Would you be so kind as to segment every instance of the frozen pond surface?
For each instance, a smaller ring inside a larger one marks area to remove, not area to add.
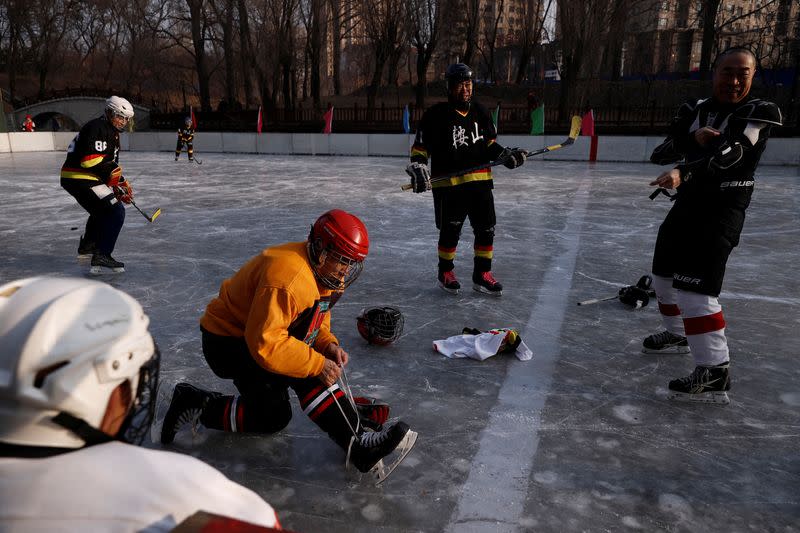
[[[641,338],[661,328],[655,304],[634,311],[614,301],[578,308],[578,300],[611,295],[648,273],[656,231],[670,205],[664,196],[650,202],[648,182],[660,171],[655,165],[530,162],[516,171],[497,169],[495,194],[498,219],[493,272],[507,289],[499,300],[467,290],[454,297],[435,287],[436,239],[431,196],[403,192],[405,159],[198,154],[204,165],[173,161],[170,153],[123,153],[120,160],[144,210],[163,209],[163,215],[151,225],[131,207],[114,256],[126,263],[127,273],[105,279],[140,300],[151,319],[151,330],[162,351],[163,395],[180,379],[226,392],[233,386],[214,377],[200,354],[199,317],[223,280],[265,246],[304,239],[313,220],[326,209],[341,208],[361,216],[369,229],[372,245],[364,273],[333,309],[333,329],[352,357],[347,373],[354,393],[380,397],[420,434],[416,447],[388,481],[378,488],[365,476],[343,469],[344,454],[302,414],[294,397],[295,415],[287,429],[273,437],[207,432],[181,434],[171,449],[199,457],[260,494],[275,507],[285,528],[299,532],[702,531],[800,531],[800,389],[797,333],[800,329],[800,189],[797,168],[761,167],[740,246],[731,257],[722,297],[732,357],[731,405],[723,407],[669,403],[665,398],[667,382],[694,369],[687,356],[647,356],[640,353]],[[57,183],[63,153],[0,154],[0,281],[35,275],[82,276],[86,269],[74,256],[86,215]],[[517,327],[535,356],[527,363],[506,354],[483,361],[446,359],[432,350],[431,341],[459,334],[464,327]],[[390,347],[369,347],[358,334],[355,319],[362,307],[395,304],[405,313],[405,335]],[[471,273],[472,233],[465,227],[455,267],[463,283]]]

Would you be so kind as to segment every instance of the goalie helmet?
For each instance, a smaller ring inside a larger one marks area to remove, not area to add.
[[[130,296],[104,283],[74,278],[47,278],[40,277],[20,280],[0,286],[0,441],[15,445],[78,448],[112,439],[100,430],[113,390],[127,382],[133,402],[115,438],[138,444],[148,432],[154,410],[160,355],[148,330],[149,320],[138,303]]]
[[[184,125],[187,127],[191,127],[193,124],[192,118],[189,116],[187,116],[184,121]]]
[[[383,346],[391,343],[398,339],[402,334],[404,323],[404,318],[400,310],[394,307],[386,306],[363,309],[361,313],[357,318],[357,324],[358,330],[362,337],[370,343]]]
[[[363,269],[363,262],[369,251],[369,238],[366,228],[359,218],[343,210],[335,209],[322,214],[312,226],[308,239],[307,249],[312,268],[318,281],[327,288],[334,290],[343,290],[355,281]]]

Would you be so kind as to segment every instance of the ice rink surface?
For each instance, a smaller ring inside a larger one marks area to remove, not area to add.
[[[162,352],[162,397],[181,379],[228,393],[233,386],[215,377],[201,356],[198,319],[222,281],[265,246],[305,239],[313,219],[330,208],[342,208],[361,216],[370,231],[371,249],[363,274],[333,309],[333,329],[351,356],[347,374],[354,393],[382,398],[420,435],[414,450],[382,486],[344,466],[345,454],[304,416],[293,396],[294,417],[287,429],[271,437],[206,431],[180,434],[171,450],[195,455],[261,495],[276,508],[283,526],[296,532],[728,531],[800,531],[800,366],[797,359],[800,324],[800,188],[797,167],[761,167],[740,246],[732,253],[721,299],[732,356],[731,405],[715,406],[675,403],[665,400],[667,381],[690,374],[694,364],[689,356],[650,356],[639,353],[642,338],[661,329],[656,303],[635,311],[615,301],[579,308],[576,301],[611,295],[648,272],[656,232],[671,204],[664,196],[650,202],[648,183],[660,170],[654,165],[530,161],[517,171],[495,171],[497,219],[494,272],[507,289],[499,300],[471,291],[472,233],[465,227],[455,268],[467,290],[454,297],[435,287],[436,241],[431,195],[401,192],[405,159],[201,154],[202,166],[162,153],[121,153],[121,163],[136,192],[137,205],[149,212],[160,206],[164,213],[151,225],[131,207],[114,256],[126,263],[127,273],[102,278],[140,300],[151,319],[151,330]],[[87,216],[57,182],[63,153],[0,154],[0,282],[33,275],[84,276],[88,268],[76,261],[76,247]],[[527,363],[505,354],[484,361],[447,359],[432,350],[432,341],[458,334],[465,328],[517,327],[535,356]],[[356,317],[363,307],[397,305],[405,314],[404,337],[389,347],[371,347],[357,334]]]

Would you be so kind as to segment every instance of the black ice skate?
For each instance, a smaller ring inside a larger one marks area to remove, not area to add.
[[[353,464],[361,472],[374,472],[377,478],[376,484],[382,483],[395,469],[412,449],[416,441],[417,433],[411,430],[408,425],[401,421],[399,421],[379,431],[365,431],[358,436],[352,438],[347,460]],[[385,465],[382,460],[394,452],[396,453],[389,466]]]
[[[461,286],[457,279],[453,270],[445,272],[440,271],[438,275],[438,283],[441,288],[447,292],[454,294],[458,294]]]
[[[96,251],[96,243],[89,241],[82,235],[79,241],[79,245],[77,254],[79,259],[89,259]]]
[[[177,432],[186,425],[190,424],[194,435],[204,408],[213,395],[213,394],[186,383],[179,383],[175,387],[171,401],[163,422],[160,439],[162,443],[167,444],[172,443]]]
[[[493,276],[491,272],[475,272],[472,277],[473,283],[473,288],[475,291],[496,296],[501,296],[503,287]]]
[[[98,252],[95,252],[92,257],[91,261],[90,274],[98,275],[107,272],[120,273],[124,272],[124,263],[115,260],[109,255]]]
[[[668,331],[664,331],[659,333],[651,335],[644,339],[643,344],[642,352],[650,354],[688,354],[690,350],[686,337],[674,334]]]
[[[727,404],[730,402],[726,391],[730,390],[729,362],[710,367],[702,366],[697,366],[690,376],[674,380],[669,382],[669,399],[674,400],[707,403]]]

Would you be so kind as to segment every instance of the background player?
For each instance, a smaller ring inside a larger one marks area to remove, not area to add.
[[[120,202],[129,203],[133,200],[133,190],[122,174],[122,169],[118,164],[120,144],[119,135],[134,115],[133,107],[126,99],[112,95],[106,102],[104,115],[86,123],[69,146],[67,156],[61,170],[61,185],[89,214],[84,234],[80,238],[78,256],[91,255],[91,273],[98,274],[105,269],[115,272],[124,272],[124,264],[111,256],[125,219],[125,211]]]
[[[204,356],[212,370],[219,377],[232,380],[241,395],[231,396],[202,390],[186,383],[178,383],[163,422],[161,441],[169,444],[182,425],[199,421],[208,428],[234,432],[274,433],[286,427],[292,415],[288,389],[294,389],[304,413],[348,453],[348,459],[363,473],[376,466],[379,477],[389,474],[413,446],[417,434],[401,421],[375,432],[362,429],[357,412],[337,382],[350,357],[330,330],[330,309],[360,273],[369,248],[369,238],[364,224],[352,214],[336,209],[321,215],[312,226],[307,241],[287,243],[266,249],[246,263],[236,274],[222,283],[218,296],[209,303],[200,321]],[[386,473],[377,463],[396,449],[400,456]]]
[[[179,128],[175,153],[175,161],[179,160],[179,156],[184,147],[186,147],[189,161],[193,161],[193,139],[195,131],[191,117],[186,117],[184,123],[184,127]]]
[[[135,447],[148,434],[159,373],[160,354],[148,331],[149,320],[138,303],[128,295],[103,283],[73,278],[29,278],[0,286],[0,395],[0,530],[6,532],[167,531],[199,509],[272,528],[278,524],[273,509],[256,494],[226,478],[222,473],[190,456]]]
[[[669,137],[652,154],[651,161],[658,164],[681,163],[671,170],[663,173],[650,184],[669,189],[678,188],[675,202],[659,229],[653,260],[653,284],[666,331],[647,337],[642,345],[645,352],[692,352],[696,367],[690,376],[669,382],[671,398],[728,403],[727,391],[730,387],[729,354],[721,305],[718,300],[729,255],[738,242],[754,186],[754,174],[772,127],[781,124],[781,112],[775,104],[748,96],[757,65],[753,52],[743,48],[731,48],[719,54],[714,63],[711,98],[686,103],[679,110],[670,127]]]
[[[438,251],[438,283],[445,291],[458,294],[460,286],[454,271],[454,260],[463,223],[468,216],[474,233],[474,262],[472,278],[474,290],[498,296],[502,295],[502,286],[494,277],[491,271],[494,233],[496,219],[494,206],[492,173],[489,167],[436,181],[438,177],[501,159],[507,168],[513,169],[524,163],[527,151],[518,148],[505,149],[496,142],[497,131],[487,110],[472,99],[472,70],[462,62],[447,67],[448,101],[436,104],[423,113],[411,152],[411,163],[407,169],[414,192],[419,193],[432,189],[433,193],[436,226],[439,230]],[[430,172],[427,166],[429,158],[431,162]]]
[[[35,130],[35,126],[36,126],[30,114],[27,114],[22,124],[22,130],[26,132],[32,132]]]

